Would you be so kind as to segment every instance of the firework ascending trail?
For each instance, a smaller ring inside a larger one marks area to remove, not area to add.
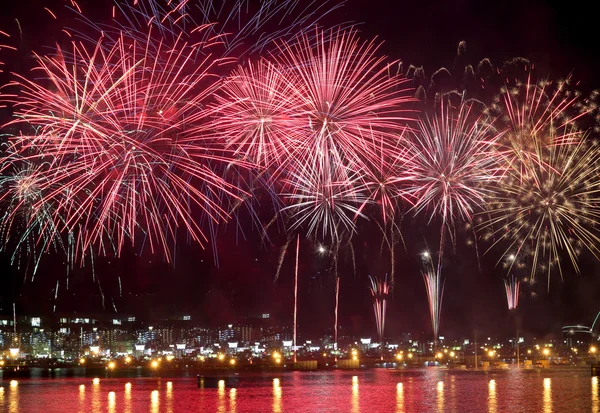
[[[427,268],[422,274],[425,284],[427,293],[432,327],[434,337],[434,341],[437,341],[439,331],[441,310],[445,280],[443,280],[441,272],[437,272],[431,262],[432,258],[427,250],[426,252],[422,253],[422,258]]]
[[[518,308],[519,291],[520,285],[520,281],[513,276],[509,280],[505,279],[504,281],[506,293],[508,309],[511,310]]]
[[[380,347],[382,349],[384,335],[386,312],[386,304],[389,293],[389,285],[386,276],[382,281],[371,276],[369,276],[371,284],[369,288],[374,301],[373,305]]]
[[[219,60],[197,57],[206,45],[200,44],[190,45],[182,41],[169,48],[154,40],[151,31],[144,45],[123,36],[106,51],[102,46],[102,39],[94,49],[75,44],[68,55],[60,49],[52,56],[36,56],[38,70],[50,82],[38,83],[19,77],[16,82],[22,92],[17,96],[4,98],[15,105],[16,119],[9,124],[32,125],[37,128],[36,134],[25,134],[12,139],[14,150],[30,162],[48,162],[40,189],[46,192],[44,202],[50,202],[55,210],[55,226],[67,232],[76,226],[83,226],[84,248],[93,245],[102,250],[109,242],[119,252],[127,238],[133,242],[138,231],[144,234],[152,250],[162,250],[169,258],[168,240],[174,238],[177,227],[182,225],[196,241],[205,242],[207,238],[192,214],[192,210],[198,210],[214,222],[227,220],[228,214],[217,201],[222,195],[237,197],[238,189],[220,176],[219,165],[243,164],[202,135],[207,116],[202,103],[219,85],[211,71]],[[157,49],[154,54],[147,53],[150,44]],[[59,215],[65,222],[58,222]]]

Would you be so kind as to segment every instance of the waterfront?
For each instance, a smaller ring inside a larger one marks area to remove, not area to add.
[[[428,369],[337,371],[270,373],[249,373],[205,376],[198,382],[195,377],[181,378],[72,378],[3,380],[0,384],[0,411],[13,413],[22,412],[170,412],[205,411],[212,412],[438,412],[597,412],[600,407],[598,377],[590,377],[590,369],[559,368],[555,369],[511,370],[500,372],[462,372],[433,368]]]

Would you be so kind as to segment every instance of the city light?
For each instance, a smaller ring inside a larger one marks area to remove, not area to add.
[[[230,363],[232,366],[236,364],[236,360],[235,359],[231,359],[230,362]]]
[[[544,356],[548,356],[550,354],[550,350],[548,348],[544,348],[542,352]]]
[[[127,356],[125,359],[125,363],[129,364],[132,360],[131,357]]]
[[[153,360],[151,363],[151,367],[154,369],[158,368],[159,364],[157,360]]]
[[[79,364],[81,364],[81,365],[85,364],[86,361],[85,358],[80,358],[79,360]]]
[[[221,354],[218,355],[218,360],[223,361],[225,357],[225,355],[221,353]]]
[[[116,363],[113,361],[112,361],[108,363],[108,367],[111,371],[112,370],[116,367]]]

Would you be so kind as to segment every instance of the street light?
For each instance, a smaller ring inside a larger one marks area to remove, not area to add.
[[[116,366],[115,362],[112,361],[108,363],[108,368],[111,370],[113,370]]]

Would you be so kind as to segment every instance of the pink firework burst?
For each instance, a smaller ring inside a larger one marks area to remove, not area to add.
[[[407,169],[405,194],[414,197],[414,213],[428,212],[430,222],[436,216],[441,218],[443,228],[453,226],[456,219],[471,222],[475,212],[484,206],[486,195],[489,191],[487,184],[495,178],[499,171],[499,162],[495,147],[499,135],[489,126],[482,126],[477,116],[473,116],[470,104],[461,104],[458,110],[446,105],[442,105],[439,113],[433,117],[420,120],[419,126],[406,141],[410,161]]]
[[[296,41],[281,44],[279,54],[274,57],[282,72],[293,86],[293,94],[290,100],[292,120],[289,133],[295,144],[297,157],[316,160],[319,168],[326,169],[328,163],[361,165],[377,158],[376,148],[382,146],[392,149],[397,138],[404,128],[406,122],[413,120],[414,113],[410,106],[413,99],[405,78],[389,74],[391,65],[385,63],[385,58],[377,55],[379,46],[374,42],[361,41],[354,30],[346,31],[322,31],[317,28],[315,36],[300,35]]]
[[[15,82],[22,92],[16,96],[4,96],[14,107],[16,119],[9,124],[31,125],[37,129],[36,134],[24,134],[13,139],[14,146],[21,155],[33,150],[40,155],[27,155],[30,162],[48,161],[49,166],[46,172],[48,184],[62,189],[47,192],[46,201],[53,203],[56,213],[64,222],[59,226],[65,231],[81,224],[85,247],[95,245],[101,248],[109,239],[118,253],[127,238],[133,243],[137,232],[146,236],[152,250],[162,249],[169,258],[168,240],[173,238],[179,225],[187,229],[194,240],[204,243],[207,239],[191,212],[198,209],[213,221],[227,220],[228,214],[217,200],[223,195],[236,196],[238,189],[223,179],[219,172],[219,164],[241,163],[202,134],[207,116],[205,102],[219,84],[211,70],[220,62],[212,58],[204,43],[190,44],[178,38],[170,47],[155,39],[150,29],[144,44],[122,35],[116,42],[105,44],[102,38],[93,49],[73,42],[71,52],[64,52],[59,46],[54,56],[35,56],[38,64],[36,71],[48,81],[38,82],[18,76]]]
[[[272,63],[262,59],[255,64],[250,63],[235,70],[226,81],[217,93],[215,111],[217,115],[213,124],[217,133],[236,154],[262,167],[276,167],[286,162],[297,145],[290,136],[290,120],[295,104],[290,101],[293,91],[291,84]]]

